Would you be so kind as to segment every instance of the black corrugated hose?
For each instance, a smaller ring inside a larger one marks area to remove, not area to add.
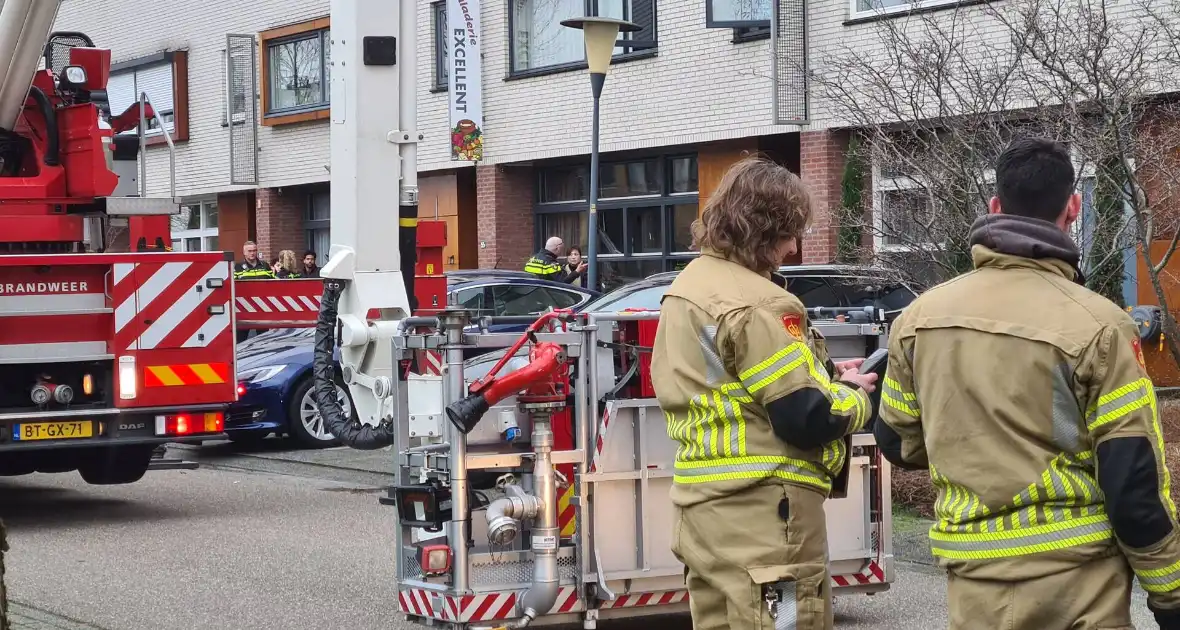
[[[375,450],[392,444],[395,437],[395,426],[390,419],[383,419],[377,426],[365,424],[346,416],[337,398],[333,354],[335,346],[335,330],[337,323],[337,306],[345,282],[326,278],[324,282],[324,291],[316,326],[314,353],[313,357],[314,395],[327,430],[345,445],[360,450]]]

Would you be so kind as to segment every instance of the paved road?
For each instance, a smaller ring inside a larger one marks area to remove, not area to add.
[[[138,484],[105,488],[85,485],[75,474],[0,479],[0,515],[8,524],[12,550],[6,559],[16,630],[140,630],[216,628],[220,630],[288,629],[395,630],[405,628],[389,595],[393,511],[378,504],[375,498],[389,454],[339,450],[285,454],[277,441],[247,455],[220,444],[187,453],[203,462],[201,470],[154,472]],[[920,562],[899,564],[898,579],[891,591],[872,597],[843,597],[836,600],[837,624],[842,629],[935,630],[946,625],[944,580],[934,568],[922,564],[921,522],[899,522],[899,551]],[[1139,594],[1135,605],[1138,628],[1154,627]],[[599,625],[614,630],[651,626],[649,622]],[[659,627],[675,630],[691,628],[683,618]]]

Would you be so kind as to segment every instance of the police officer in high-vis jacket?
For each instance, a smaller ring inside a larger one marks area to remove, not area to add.
[[[672,551],[685,565],[694,627],[698,630],[772,628],[829,629],[833,623],[827,556],[824,502],[849,456],[846,436],[864,427],[872,411],[868,396],[877,376],[857,374],[858,361],[833,367],[809,328],[803,305],[773,273],[793,253],[810,217],[809,195],[797,177],[779,165],[752,157],[730,168],[694,226],[694,237],[702,254],[680,273],[663,298],[651,369],[655,392],[666,417],[668,434],[678,444],[671,497],[677,509]]]
[[[1081,207],[1068,149],[1052,141],[1032,138],[1015,141],[999,158],[990,213],[976,221],[969,235],[975,270],[925,292],[896,319],[889,336],[890,359],[882,388],[881,420],[874,431],[886,457],[897,465],[927,469],[939,491],[930,538],[933,555],[948,572],[950,630],[1045,630],[1131,628],[1130,603],[1133,576],[1137,577],[1161,629],[1180,628],[1180,535],[1165,462],[1156,395],[1145,368],[1135,324],[1117,305],[1084,287],[1078,268],[1079,250],[1067,234]]]
[[[246,241],[243,246],[243,260],[235,265],[234,275],[235,279],[273,279],[277,276],[270,265],[258,255],[258,247],[254,241]]]

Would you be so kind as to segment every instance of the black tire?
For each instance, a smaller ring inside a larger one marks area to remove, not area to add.
[[[311,395],[313,400],[315,395],[311,393],[314,385],[313,377],[309,375],[301,380],[292,390],[292,395],[287,405],[288,421],[287,433],[305,448],[325,448],[339,445],[340,441],[336,438],[324,439],[314,433],[304,423],[304,399]],[[348,404],[348,409],[353,420],[358,418],[349,393],[338,376],[334,383],[343,391]],[[316,425],[322,428],[322,416]],[[318,406],[311,402],[315,407],[318,414]]]
[[[88,453],[79,462],[78,470],[83,480],[92,485],[113,485],[133,483],[139,481],[147,471],[151,461],[154,445],[133,445],[131,446],[111,447]]]
[[[260,430],[238,431],[231,431],[227,432],[227,437],[231,442],[245,446],[257,446],[270,435],[273,431],[266,429]]]

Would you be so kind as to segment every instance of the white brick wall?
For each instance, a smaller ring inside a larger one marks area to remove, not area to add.
[[[612,68],[602,97],[601,150],[606,151],[654,147],[789,131],[796,127],[772,127],[769,41],[733,44],[731,29],[705,29],[704,0],[660,0],[657,9],[658,56],[619,64]],[[491,164],[589,153],[590,146],[592,95],[586,70],[507,81],[509,69],[507,30],[508,0],[482,0],[485,160]],[[448,167],[446,94],[437,94],[419,103],[421,129],[427,134],[426,146],[418,153],[421,170]],[[431,50],[424,49],[420,86],[430,87]],[[424,19],[422,34],[429,34],[429,18]]]
[[[327,15],[328,0],[204,0],[200,2],[173,0],[145,5],[120,0],[64,0],[55,25],[56,30],[79,30],[89,35],[97,46],[110,48],[115,63],[169,50],[188,49],[189,58],[189,112],[190,140],[177,146],[177,194],[187,196],[233,190],[229,183],[229,128],[222,126],[224,80],[221,57],[228,33],[247,34]],[[325,123],[259,129],[259,173],[261,186],[290,185],[328,180],[328,135]],[[149,148],[148,194],[166,194],[168,181],[166,148]]]
[[[704,28],[704,0],[659,0],[657,9],[659,49],[656,57],[614,65],[606,84],[602,105],[602,151],[655,147],[791,131],[794,127],[772,126],[769,41],[732,44],[732,30]],[[57,24],[59,30],[83,30],[99,45],[111,48],[116,62],[174,49],[189,50],[190,140],[177,149],[178,192],[186,196],[229,190],[229,130],[221,125],[223,107],[221,57],[227,33],[251,33],[327,15],[329,0],[237,0],[169,1],[156,3],[154,12],[122,0],[64,0]],[[508,81],[507,0],[482,0],[485,157],[488,164],[584,154],[590,150],[591,100],[589,80],[584,70]],[[260,187],[327,181],[328,131],[326,122],[259,128]],[[844,25],[850,14],[849,0],[808,1],[810,68],[830,75],[832,58],[850,54],[881,57],[881,21]],[[418,155],[420,172],[467,165],[449,162],[447,93],[433,93],[433,38],[430,2],[418,0],[419,51],[419,129],[426,137]],[[975,6],[918,17],[894,17],[889,23],[904,29],[922,28],[922,20],[957,20],[980,53],[974,61],[984,65],[994,49],[1003,45],[1008,34]],[[811,104],[811,130],[841,125],[841,115],[813,89]],[[167,181],[165,149],[152,148],[148,180],[153,194],[164,192]],[[1112,4],[1120,16],[1134,9],[1130,2]]]
[[[1021,19],[1016,13],[1025,11],[1035,0],[1016,0],[947,8],[908,16],[900,15],[880,20],[848,22],[852,16],[850,0],[823,0],[809,3],[809,69],[859,96],[860,105],[870,105],[889,95],[911,102],[881,108],[881,120],[911,119],[924,116],[951,115],[982,109],[1011,109],[1047,104],[1055,93],[1027,79],[1044,69],[1029,58],[1024,65],[1015,62],[1012,41]],[[1144,51],[1143,41],[1152,40],[1154,48],[1145,56],[1165,55],[1171,43],[1143,8],[1145,2],[1174,21],[1176,14],[1169,0],[1116,0],[1104,3],[1113,39],[1104,55],[1106,67],[1118,66],[1135,51]],[[1079,60],[1078,49],[1091,53],[1083,31],[1098,21],[1082,22],[1071,12],[1084,5],[1076,0],[1047,0],[1041,3],[1037,23],[1066,47],[1081,47],[1064,57]],[[916,65],[931,71],[938,63],[915,64],[904,55],[889,59],[899,49],[891,44],[899,39],[913,52],[925,42],[940,42],[935,48],[955,66],[942,76],[941,95],[934,81],[915,80],[911,73]],[[1162,64],[1147,61],[1135,76],[1150,82],[1136,92],[1174,91],[1180,67],[1174,58]],[[822,88],[812,87],[811,128],[819,129],[857,122],[824,96]],[[1019,69],[990,87],[1001,86],[1004,93],[989,104],[980,97],[988,91],[980,78],[994,78],[1013,69]],[[858,78],[849,81],[846,60],[854,58],[865,60],[855,68]],[[887,113],[902,111],[910,114],[900,118]],[[1131,86],[1130,77],[1119,80],[1119,85]],[[1173,21],[1172,28],[1180,28],[1180,23]]]
[[[705,29],[703,0],[660,1],[657,9],[659,48],[657,57],[615,65],[607,81],[602,104],[602,151],[663,146],[788,131],[794,128],[770,126],[769,41],[733,44],[731,29]],[[121,0],[65,0],[56,25],[59,30],[83,30],[100,46],[112,48],[115,63],[175,48],[189,50],[190,140],[177,148],[178,194],[197,195],[229,190],[229,129],[222,126],[222,84],[221,56],[227,33],[251,33],[328,15],[328,0],[214,0],[157,2],[155,12]],[[504,80],[508,73],[507,0],[482,0],[486,162],[508,162],[588,153],[590,145],[591,91],[585,70],[518,80]],[[328,124],[319,123],[259,128],[259,186],[289,185],[328,180]],[[447,93],[432,94],[434,59],[430,3],[419,1],[419,128],[427,136],[418,154],[421,172],[469,164],[449,162]],[[153,194],[164,193],[167,181],[165,149],[150,150],[149,186]]]

